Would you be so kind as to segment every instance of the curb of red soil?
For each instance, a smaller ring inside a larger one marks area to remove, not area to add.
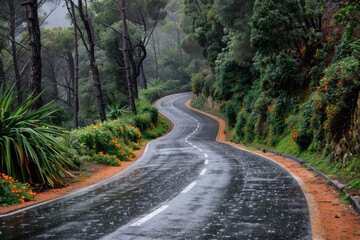
[[[191,100],[186,102],[186,106],[191,109],[207,116],[217,121],[219,125],[219,129],[216,141],[228,144],[241,149],[264,157],[278,164],[291,174],[299,184],[306,198],[309,210],[313,239],[320,240],[324,239],[335,240],[344,239],[348,240],[353,239],[360,239],[360,217],[350,206],[350,208],[343,204],[342,201],[333,187],[327,185],[310,171],[302,165],[303,160],[298,161],[294,161],[294,159],[283,156],[276,155],[273,153],[265,153],[259,150],[255,151],[250,151],[244,146],[226,141],[226,137],[224,133],[226,129],[226,124],[223,119],[210,113],[191,107],[190,104]]]

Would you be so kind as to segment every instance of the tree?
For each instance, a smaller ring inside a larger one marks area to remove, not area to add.
[[[43,65],[43,81],[50,81],[50,86],[52,86],[52,93],[51,100],[55,99],[64,103],[72,107],[73,94],[74,70],[74,60],[72,55],[72,51],[74,47],[72,39],[73,39],[72,32],[70,29],[56,28],[51,29],[44,29],[42,32],[42,41],[43,49],[42,53]]]
[[[214,0],[214,11],[218,14],[220,23],[227,29],[227,35],[226,39],[229,51],[234,59],[239,63],[252,61],[256,51],[251,45],[250,42],[251,28],[249,23],[251,18],[254,0],[224,0],[222,1],[218,0]]]
[[[192,20],[192,34],[197,40],[200,46],[203,47],[203,54],[206,59],[209,66],[214,69],[215,67],[215,62],[219,53],[226,48],[226,44],[223,41],[224,31],[224,27],[219,20],[219,17],[214,10],[212,5],[212,1],[185,1],[185,12]]]
[[[38,12],[39,4],[37,0],[29,0],[22,3],[22,4],[26,9],[26,13],[28,24],[29,37],[30,57],[30,73],[31,75],[29,85],[30,91],[37,95],[41,94],[42,91],[41,87],[42,73],[41,50],[41,35],[39,23]],[[32,106],[33,109],[38,109],[43,105],[41,95],[39,97]]]
[[[293,46],[293,43],[297,43],[300,37],[298,28],[295,27],[297,19],[300,13],[300,9],[297,0],[275,1],[264,1],[256,0],[254,6],[254,12],[251,21],[251,25],[252,29],[251,34],[251,44],[256,48],[259,53],[264,54],[278,53],[285,49]]]
[[[17,17],[18,15],[16,9],[15,0],[10,0],[9,3],[9,13],[10,19],[9,17],[10,27],[10,34],[12,53],[14,70],[17,89],[18,95],[18,103],[20,104],[22,101],[22,95],[21,90],[22,86],[21,81],[21,76],[19,70],[18,56],[17,52],[16,39],[16,29],[18,24],[17,21]],[[20,23],[22,22],[20,19]]]
[[[176,30],[177,48],[179,58],[180,62],[181,74],[181,81],[184,82],[185,78],[184,80],[185,75],[184,71],[183,56],[181,45],[181,38],[180,29],[180,25],[179,21],[175,15],[174,17],[172,11],[171,13],[169,12],[168,16],[171,21],[173,21],[174,26]]]
[[[143,81],[139,83],[146,89],[147,85],[146,77],[144,72],[143,63],[147,55],[146,48],[152,36],[156,26],[160,20],[164,19],[167,13],[162,10],[166,5],[168,1],[162,0],[157,0],[155,1],[149,1],[141,4],[137,1],[132,1],[137,6],[132,10],[136,10],[136,14],[132,14],[133,18],[130,17],[131,21],[132,21],[138,25],[143,29],[143,39],[133,48],[132,59],[134,59],[132,63],[134,71],[134,77],[136,82],[142,72],[142,79]],[[135,94],[136,99],[138,94],[137,86],[136,85]]]
[[[74,45],[74,62],[72,71],[73,85],[73,94],[74,92],[73,101],[73,126],[74,128],[78,128],[79,124],[78,113],[79,115],[79,97],[78,93],[79,77],[79,60],[78,39],[78,27],[76,18],[75,13],[75,9],[74,4],[72,1],[66,0],[66,4],[70,15],[73,27]]]
[[[18,103],[22,102],[22,83],[21,79],[30,61],[20,61],[22,60],[21,56],[27,54],[28,48],[24,46],[24,42],[27,41],[28,35],[23,33],[24,28],[23,24],[26,19],[24,16],[26,13],[25,8],[22,7],[19,1],[11,0],[4,0],[0,13],[1,28],[2,30],[0,34],[2,43],[2,48],[4,52],[3,70],[5,75],[9,82],[13,82],[13,84],[16,84],[17,91],[17,95]],[[24,64],[21,71],[20,69],[22,62]],[[12,72],[8,70],[13,70],[14,76],[9,72]]]
[[[94,29],[90,18],[88,12],[87,4],[85,0],[85,8],[84,8],[82,0],[78,0],[78,4],[77,8],[81,19],[86,31],[87,42],[82,34],[81,37],[88,54],[90,69],[92,73],[94,82],[95,94],[97,99],[99,115],[101,121],[106,121],[105,104],[101,87],[100,75],[95,55],[95,38]]]
[[[130,46],[131,46],[129,33],[127,24],[125,0],[118,0],[118,5],[121,16],[123,28],[122,31],[123,52],[123,56],[124,60],[126,77],[128,86],[128,90],[130,106],[131,109],[134,114],[137,114],[135,102],[134,88],[132,75],[131,62],[131,56],[130,52],[131,50]]]

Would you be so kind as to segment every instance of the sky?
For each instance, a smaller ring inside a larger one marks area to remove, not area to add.
[[[46,3],[41,7],[42,12],[46,12],[48,15],[51,11],[51,10],[55,8],[55,9],[46,20],[48,22],[47,23],[44,28],[64,27],[68,27],[71,25],[69,19],[66,18],[67,10],[66,6],[65,5],[65,1],[60,1],[60,4]]]

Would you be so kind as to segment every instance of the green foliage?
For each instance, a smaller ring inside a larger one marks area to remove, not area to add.
[[[244,24],[248,23],[248,19],[251,15],[254,2],[253,0],[242,0],[239,4],[239,1],[233,0],[214,0],[214,8],[216,12],[219,16],[220,21],[224,26],[236,29],[241,30],[244,28]]]
[[[127,107],[122,107],[118,104],[114,102],[114,103],[108,106],[109,111],[107,112],[107,116],[108,118],[113,120],[116,119],[123,117],[127,114],[130,114],[131,111],[132,110]]]
[[[12,106],[16,100],[14,90],[8,87],[0,87],[0,107],[1,111],[0,120],[0,171],[16,178],[24,182],[36,183],[53,186],[61,186],[65,184],[64,176],[69,176],[66,168],[74,165],[69,159],[73,151],[60,139],[64,139],[68,136],[62,129],[46,122],[56,110],[51,103],[45,105],[38,110],[30,111],[31,107],[39,97],[31,93],[20,105],[14,107]]]
[[[251,20],[251,43],[257,50],[259,54],[269,55],[272,53],[278,53],[287,48],[294,42],[296,43],[301,36],[301,32],[299,28],[294,27],[300,14],[300,10],[298,1],[294,0],[279,1],[265,0],[256,0],[254,5],[253,14]]]
[[[91,160],[99,164],[102,164],[110,166],[120,166],[120,159],[115,155],[104,154],[101,152],[97,153],[99,154],[94,154]]]
[[[22,183],[12,177],[6,175],[2,173],[0,173],[0,206],[7,206],[20,203],[25,203],[23,202],[35,200],[35,195],[36,195],[32,190],[30,186],[30,185]]]
[[[113,165],[117,161],[130,161],[134,156],[133,149],[139,147],[141,139],[141,134],[138,128],[129,125],[122,120],[118,119],[119,120],[113,120],[89,126],[74,130],[71,133],[71,146],[76,149],[79,155],[92,156],[92,160],[103,163]]]
[[[360,189],[360,179],[358,178],[359,179],[355,179],[348,183],[347,186],[352,189]]]
[[[151,102],[153,102],[160,98],[170,94],[186,91],[188,91],[191,89],[187,89],[187,86],[183,87],[181,85],[181,81],[179,80],[167,80],[167,81],[160,79],[152,79],[149,81],[149,85],[148,89],[146,89],[142,90],[140,94],[146,99]]]
[[[225,56],[224,59],[217,60],[221,62],[215,71],[219,74],[218,81],[218,88],[216,92],[216,99],[228,101],[235,93],[239,97],[244,96],[251,86],[253,80],[253,76],[251,71],[252,65],[244,63],[243,64],[239,64],[230,57]]]
[[[244,140],[245,138],[245,130],[248,117],[248,113],[245,111],[241,111],[237,117],[236,124],[235,129],[236,127],[236,134],[240,139]]]
[[[234,106],[236,105],[230,102],[227,102],[225,105],[225,113],[229,127],[232,128],[235,126],[237,114],[237,106]]]
[[[214,96],[215,95],[216,87],[216,80],[215,76],[211,75],[207,78],[205,78],[203,89],[203,93],[206,97],[210,96]]]
[[[301,85],[301,80],[299,76],[298,69],[298,64],[293,58],[288,55],[284,53],[280,53],[274,57],[265,57],[258,55],[255,63],[260,73],[260,78],[262,82],[262,89],[268,93],[272,97],[277,97],[284,91],[288,92],[297,88]]]
[[[317,87],[316,92],[313,93],[308,103],[312,105],[311,114],[311,127],[317,140],[322,140],[323,136],[327,136],[326,141],[324,142],[330,143],[334,140],[337,141],[350,125],[351,116],[356,106],[356,102],[360,87],[360,81],[358,73],[358,69],[360,68],[360,63],[358,55],[356,53],[356,46],[351,48],[353,54],[335,62],[326,69],[324,71],[324,77],[320,80],[319,87]]]
[[[192,90],[194,94],[199,95],[201,92],[202,94],[203,86],[204,88],[205,76],[201,73],[197,73],[193,75],[191,79],[192,83]]]
[[[358,2],[354,1],[349,1],[345,4],[347,5],[342,6],[334,16],[335,19],[341,24],[346,25],[349,21],[355,21],[359,19],[360,18],[358,13],[359,13],[360,8],[360,4]]]
[[[134,115],[133,121],[134,125],[142,131],[143,131],[150,127],[152,123],[151,122],[151,115],[148,113],[141,113],[143,114],[139,114],[135,116]]]
[[[222,41],[222,37],[224,36],[223,27],[218,18],[218,16],[211,7],[210,5],[207,5],[205,11],[201,11],[201,13],[195,12],[192,13],[193,23],[193,30],[194,36],[197,40],[200,46],[203,47],[203,53],[207,60],[207,63],[213,68],[215,67],[215,63],[217,56],[222,50],[226,46]],[[188,7],[191,3],[185,3]]]
[[[101,123],[98,123],[71,131],[71,146],[76,150],[81,160],[88,161],[93,161],[98,163],[116,166],[120,165],[120,161],[128,161],[135,157],[134,150],[140,149],[142,134],[144,134],[144,139],[147,140],[160,136],[167,131],[167,124],[162,119],[159,123],[158,111],[155,107],[151,105],[149,101],[142,97],[147,90],[142,90],[140,94],[141,96],[136,103],[138,111],[138,114],[134,116],[129,112],[119,109],[114,105],[115,111],[119,113],[114,115],[118,118]]]
[[[142,138],[145,140],[149,140],[157,138],[163,135],[164,134],[169,130],[169,126],[165,119],[162,117],[160,117],[159,120],[158,124],[155,128],[155,126],[152,126],[145,131],[143,133]]]

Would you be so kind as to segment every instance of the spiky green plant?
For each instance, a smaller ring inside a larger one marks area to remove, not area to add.
[[[13,106],[16,99],[13,88],[6,86],[0,86],[0,172],[7,174],[25,182],[54,186],[61,186],[65,184],[65,176],[69,175],[66,168],[72,166],[71,155],[71,149],[67,147],[63,139],[66,138],[66,133],[59,127],[51,125],[46,122],[56,110],[56,109],[50,102],[37,110],[31,110],[31,106],[39,97],[39,95],[30,94],[25,101],[17,106]]]

